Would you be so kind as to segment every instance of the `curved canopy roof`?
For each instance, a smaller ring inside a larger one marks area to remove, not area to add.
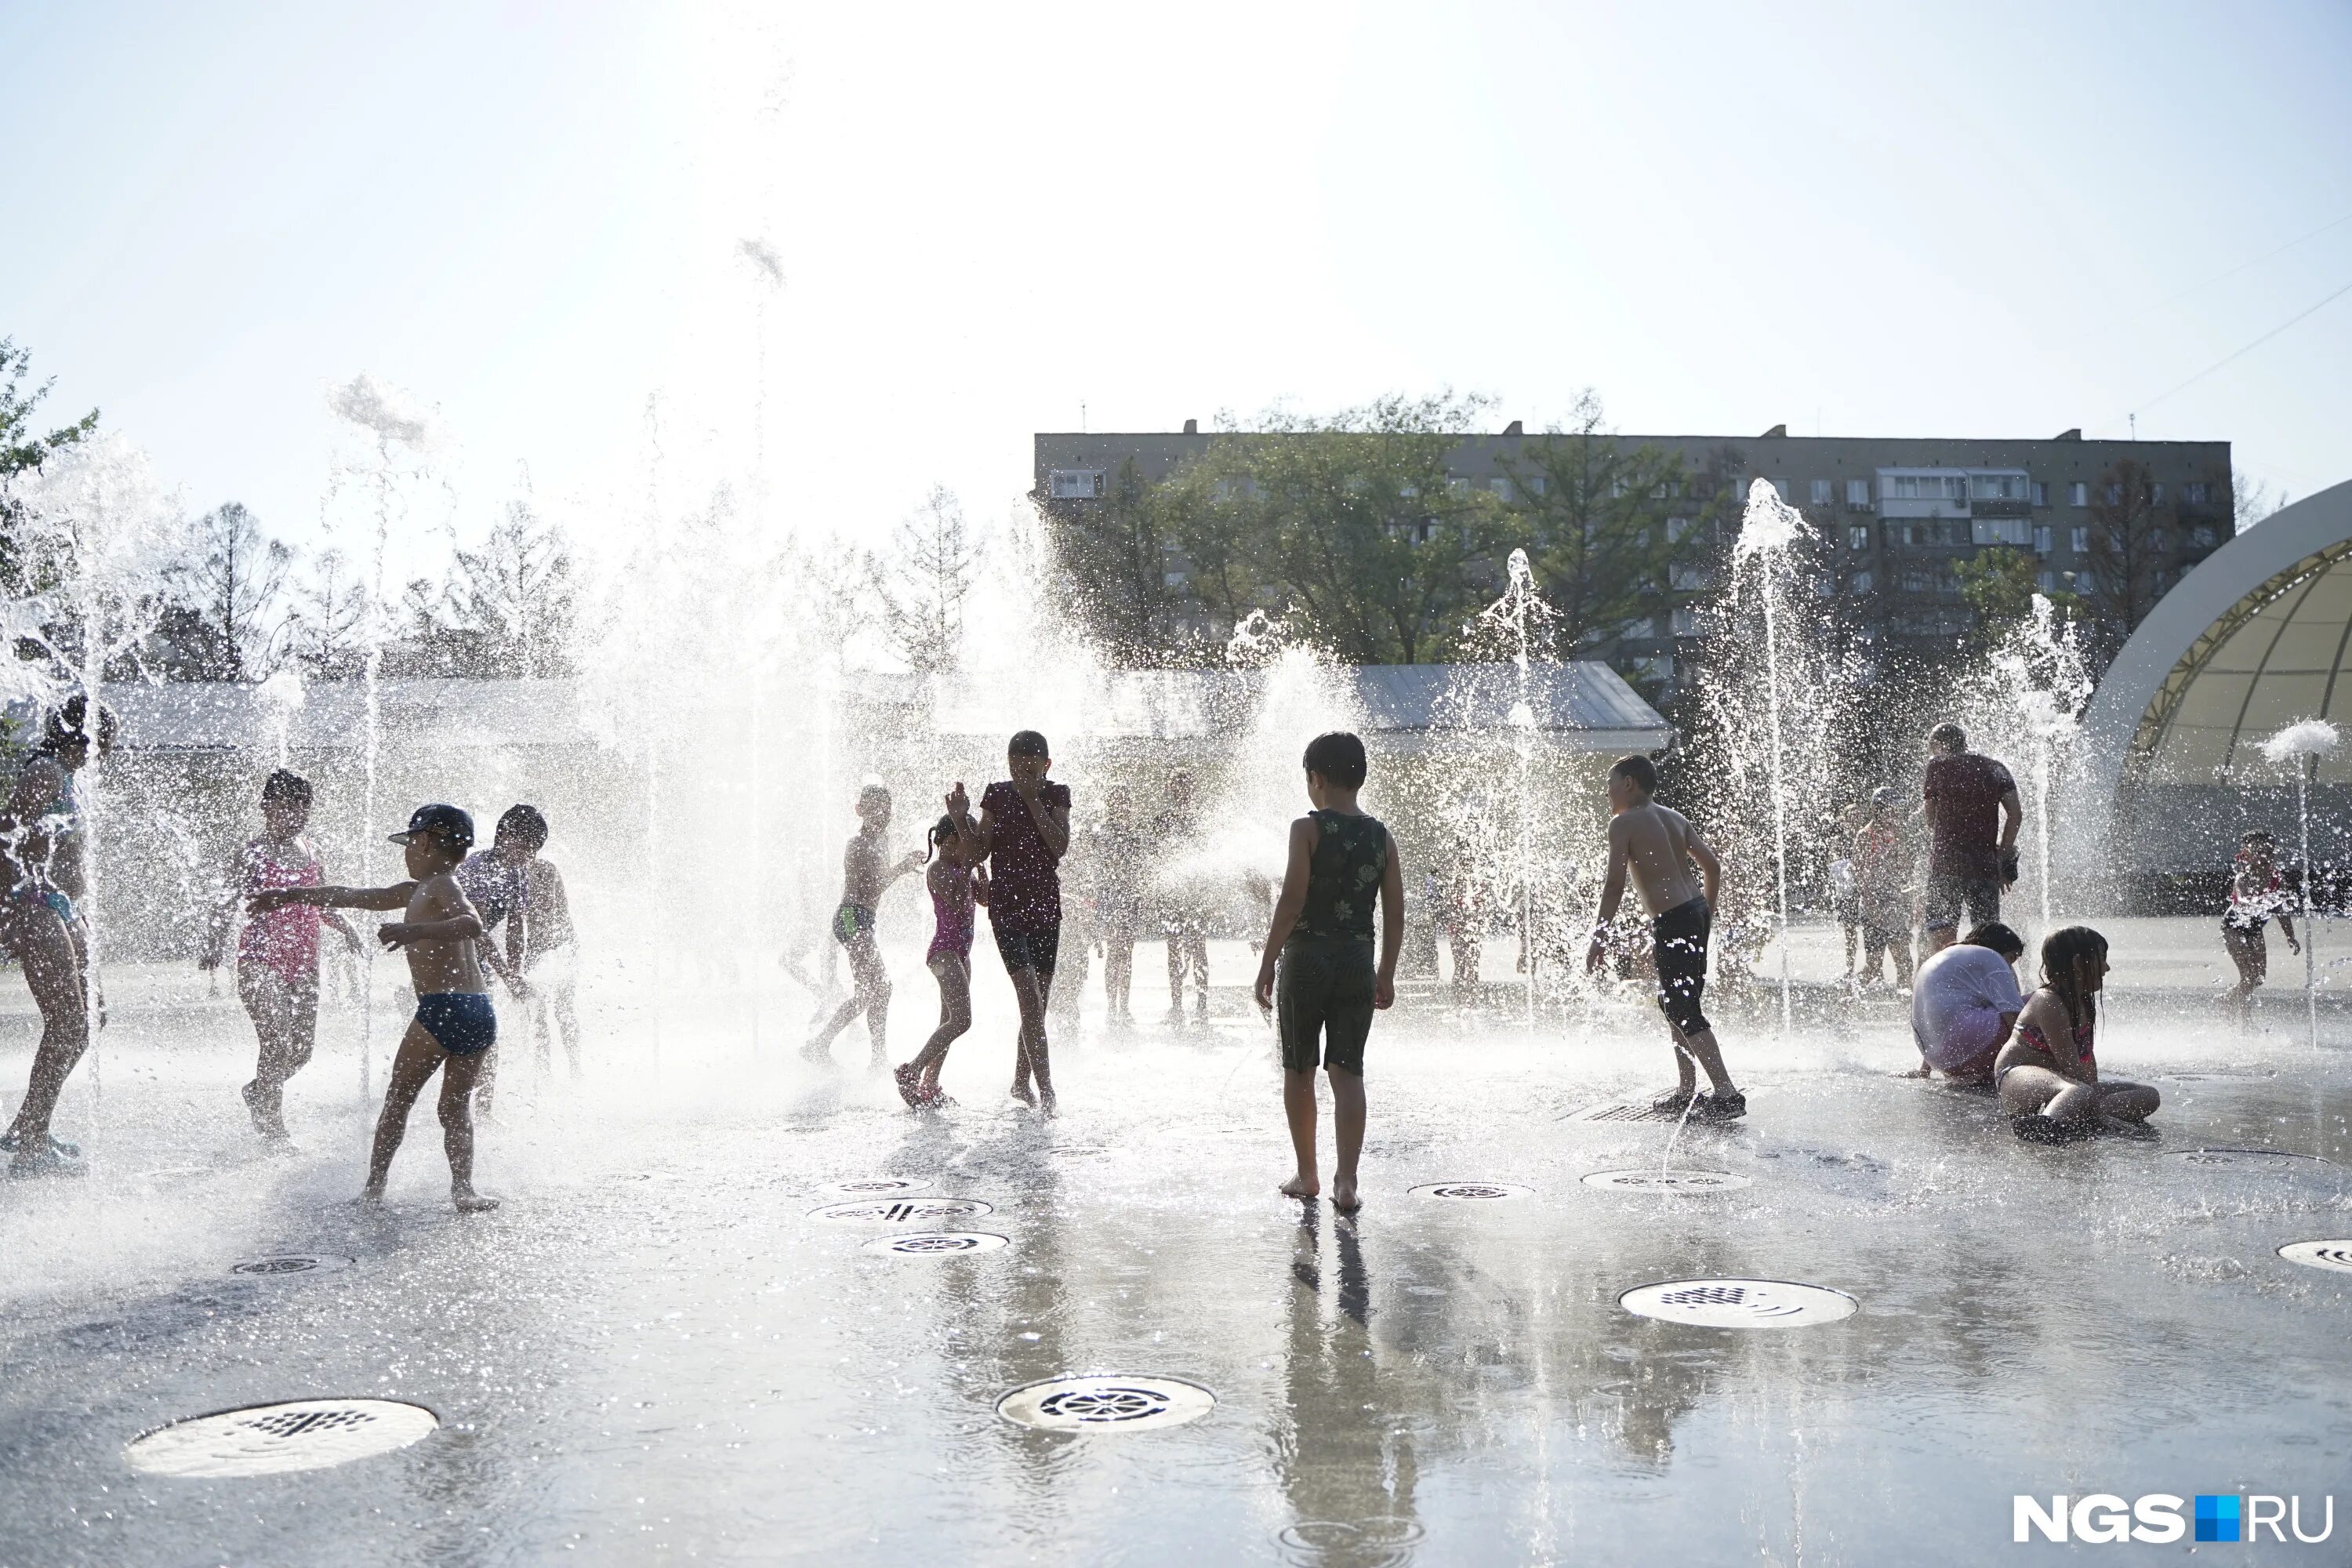
[[[2352,731],[2352,484],[2347,482],[2288,507],[2241,535],[2190,573],[2137,628],[2104,679],[2084,720],[2100,794],[2109,800],[2126,776],[2158,784],[2197,785],[2278,773],[2261,753],[2260,742],[2290,722],[2321,716]],[[2318,765],[2321,781],[2341,784],[2352,777],[2352,745],[2346,745]]]

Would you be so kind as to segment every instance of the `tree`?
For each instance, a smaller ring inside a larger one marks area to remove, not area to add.
[[[2178,520],[2175,506],[2142,464],[2126,458],[2106,470],[2094,488],[2087,584],[2078,579],[2077,587],[2087,605],[2094,646],[2103,658],[2114,655],[2169,585],[2168,574],[2177,557]]]
[[[187,679],[215,680],[257,679],[274,668],[278,652],[280,625],[274,614],[284,593],[293,552],[285,543],[268,537],[247,508],[232,500],[205,514],[196,522],[196,555],[186,578],[188,620],[169,628],[186,654]]]
[[[95,407],[73,423],[39,434],[34,423],[35,412],[50,392],[54,379],[26,388],[32,353],[8,338],[0,338],[0,589],[17,594],[37,586],[22,581],[22,542],[17,536],[23,515],[13,482],[18,476],[37,471],[51,453],[83,441],[95,431],[100,416]]]
[[[2031,613],[2032,600],[2038,587],[2037,558],[2029,551],[2009,547],[1990,547],[1953,563],[1961,596],[1975,616],[1978,634],[1988,641],[1994,640]]]
[[[444,602],[452,626],[477,639],[482,675],[530,679],[556,678],[571,674],[576,594],[572,558],[560,527],[541,521],[527,500],[509,501],[504,517],[490,531],[480,550],[457,550]]]
[[[1419,400],[1392,396],[1322,419],[1268,414],[1258,430],[1225,437],[1170,478],[1170,518],[1192,569],[1191,588],[1227,629],[1251,609],[1278,609],[1340,658],[1360,664],[1412,663],[1444,658],[1477,606],[1481,574],[1491,580],[1512,539],[1512,521],[1496,496],[1452,479],[1447,458],[1486,405],[1482,400],[1442,395]]]
[[[285,625],[286,650],[311,679],[349,679],[360,672],[364,656],[363,626],[369,612],[368,595],[355,570],[339,550],[329,549],[316,557],[306,578],[298,584]]]
[[[2231,511],[2234,533],[2243,533],[2288,503],[2290,498],[2282,490],[2265,481],[2248,476],[2232,475],[2231,485]]]
[[[975,579],[980,555],[955,495],[936,484],[918,509],[898,525],[887,562],[868,560],[869,579],[879,605],[883,629],[894,650],[916,671],[934,674],[953,669],[960,657],[964,627],[964,607]]]
[[[1160,662],[1182,642],[1186,594],[1170,584],[1170,566],[1186,520],[1167,488],[1146,485],[1132,458],[1122,462],[1103,498],[1072,502],[1041,498],[1038,510],[1066,580],[1078,584],[1080,615],[1103,649],[1129,666],[1148,666]]]
[[[1682,460],[1648,445],[1629,452],[1607,436],[1599,398],[1588,390],[1580,399],[1568,425],[1525,447],[1518,460],[1506,464],[1512,489],[1510,507],[1522,527],[1543,594],[1557,613],[1560,646],[1573,651],[1628,636],[1653,635],[1635,628],[1670,616],[1674,603],[1672,567],[1696,560],[1701,549]]]

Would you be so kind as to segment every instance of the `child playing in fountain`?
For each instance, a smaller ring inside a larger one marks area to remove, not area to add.
[[[2227,996],[2243,1014],[2253,992],[2265,983],[2267,972],[2265,925],[2275,915],[2292,953],[2301,952],[2290,911],[2291,905],[2275,864],[2275,841],[2269,832],[2258,829],[2243,834],[2231,875],[2221,928],[2226,948],[2239,973],[2239,984]]]
[[[2041,947],[2042,985],[2026,1000],[2013,1036],[1996,1059],[1994,1082],[2004,1110],[2011,1114],[2017,1135],[2026,1142],[2060,1142],[2103,1130],[2146,1134],[2144,1121],[2161,1103],[2155,1089],[2100,1076],[2094,1053],[2098,998],[2108,969],[2106,938],[2088,927],[2074,926],[2051,932]]]
[[[935,933],[925,958],[940,992],[940,1023],[916,1058],[893,1070],[898,1091],[910,1109],[952,1106],[953,1102],[940,1090],[940,1077],[950,1046],[970,1029],[971,1021],[970,954],[976,929],[976,910],[990,900],[986,869],[965,862],[957,819],[944,815],[929,832],[929,844],[937,855],[925,876],[935,913]]]
[[[877,1070],[887,1066],[886,1037],[891,987],[875,937],[877,907],[883,894],[898,878],[919,868],[927,857],[919,848],[893,862],[887,856],[886,837],[893,810],[892,795],[880,783],[867,783],[861,790],[856,807],[862,827],[849,838],[844,853],[844,892],[833,921],[833,934],[849,956],[855,992],[803,1049],[803,1056],[814,1060],[826,1060],[833,1038],[862,1012],[866,1016],[872,1046],[871,1066]]]
[[[1331,1083],[1337,1152],[1332,1194],[1335,1209],[1350,1214],[1360,1206],[1358,1168],[1367,1120],[1362,1059],[1374,1012],[1391,1006],[1403,930],[1402,871],[1393,840],[1382,823],[1360,810],[1357,797],[1369,772],[1365,747],[1352,732],[1330,732],[1312,740],[1303,755],[1306,792],[1314,809],[1291,824],[1286,875],[1272,917],[1253,993],[1262,1010],[1276,1010],[1284,1068],[1284,1104],[1296,1159],[1296,1172],[1278,1190],[1309,1201],[1318,1195],[1314,1072],[1321,1066]],[[1382,916],[1379,961],[1372,952],[1372,920],[1375,897]]]
[[[1617,914],[1629,875],[1650,915],[1660,1005],[1669,1023],[1678,1069],[1678,1087],[1654,1102],[1661,1110],[1685,1111],[1695,1120],[1728,1121],[1745,1114],[1746,1100],[1727,1076],[1711,1025],[1701,1011],[1711,918],[1720,887],[1720,861],[1701,834],[1680,814],[1654,804],[1657,771],[1647,756],[1622,757],[1611,769],[1606,791],[1612,811],[1608,868],[1586,960],[1587,971],[1597,971],[1604,959],[1608,926]],[[1695,1093],[1694,1059],[1709,1076],[1710,1093]],[[1703,879],[1703,889],[1689,873],[1695,862]]]
[[[246,920],[235,947],[236,991],[257,1032],[257,1074],[240,1092],[257,1131],[267,1139],[284,1140],[283,1088],[313,1056],[320,994],[320,927],[332,926],[354,952],[361,950],[360,935],[341,913],[296,905]],[[314,804],[310,783],[280,768],[267,777],[259,798],[265,831],[239,848],[231,869],[232,897],[217,910],[197,966],[214,972],[222,964],[236,914],[247,900],[262,891],[321,884],[324,871],[320,853],[303,835]]]
[[[1062,910],[1057,865],[1069,845],[1071,791],[1045,778],[1052,762],[1045,736],[1026,729],[1013,735],[1008,746],[1009,779],[991,784],[982,795],[979,822],[972,821],[967,792],[960,780],[946,800],[947,813],[957,821],[965,864],[991,866],[989,910],[992,934],[1017,999],[1021,1019],[1011,1095],[1050,1116],[1056,1109],[1050,1074],[1046,1017],[1060,940]]]
[[[454,875],[474,841],[473,819],[459,807],[436,804],[417,807],[405,831],[390,837],[404,847],[410,880],[377,890],[311,885],[267,889],[249,899],[247,909],[257,918],[290,906],[405,910],[404,920],[381,925],[376,934],[388,949],[406,952],[417,1009],[396,1050],[373,1140],[362,1200],[381,1201],[391,1164],[415,1100],[436,1069],[444,1073],[439,1105],[454,1205],[463,1214],[497,1207],[497,1200],[478,1194],[471,1184],[475,1133],[470,1097],[498,1027],[478,955],[483,924]]]

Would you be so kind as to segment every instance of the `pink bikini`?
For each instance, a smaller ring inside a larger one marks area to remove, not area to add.
[[[291,987],[316,984],[321,941],[321,913],[315,906],[289,905],[264,913],[247,915],[239,938],[237,954],[239,968],[253,963],[268,967]],[[241,856],[243,897],[265,891],[320,885],[323,867],[316,853],[300,840],[280,847],[264,837],[249,840]]]

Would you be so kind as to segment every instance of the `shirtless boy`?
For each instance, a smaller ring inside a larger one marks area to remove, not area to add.
[[[887,1066],[886,1037],[891,987],[875,937],[877,907],[884,893],[899,877],[922,868],[926,854],[919,848],[894,861],[888,860],[886,837],[892,816],[892,797],[880,784],[868,784],[861,790],[856,809],[862,826],[847,842],[844,856],[844,892],[833,921],[833,934],[846,951],[854,975],[854,993],[803,1048],[803,1056],[814,1061],[827,1058],[834,1037],[862,1013],[866,1016],[872,1046],[871,1066],[877,1070]]]
[[[1706,977],[1709,929],[1721,879],[1718,857],[1696,829],[1680,814],[1654,803],[1657,772],[1648,758],[1633,754],[1615,763],[1608,778],[1608,797],[1612,811],[1607,873],[1586,962],[1588,971],[1597,971],[1604,960],[1606,933],[1622,899],[1629,872],[1651,917],[1660,1007],[1667,1018],[1676,1051],[1678,1087],[1654,1102],[1660,1110],[1685,1111],[1697,1120],[1727,1121],[1746,1114],[1746,1100],[1727,1074],[1714,1034],[1699,1005]],[[1695,1094],[1694,1058],[1709,1077],[1711,1093]],[[1689,874],[1695,862],[1703,879],[1703,888]]]
[[[484,924],[453,875],[475,840],[471,816],[453,805],[427,805],[415,809],[405,831],[390,837],[404,847],[409,881],[375,889],[312,885],[274,889],[257,893],[247,906],[255,916],[291,905],[404,911],[404,919],[379,926],[377,937],[388,948],[407,952],[417,1010],[397,1048],[374,1138],[362,1200],[379,1202],[413,1106],[436,1070],[444,1070],[438,1110],[451,1176],[452,1203],[463,1214],[496,1208],[498,1200],[478,1194],[472,1184],[474,1142],[471,1096],[486,1054],[496,1039],[496,1019],[477,953]]]

